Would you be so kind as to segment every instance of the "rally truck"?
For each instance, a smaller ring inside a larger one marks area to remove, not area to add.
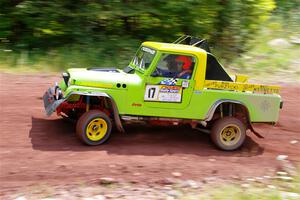
[[[76,121],[76,134],[82,142],[88,145],[99,145],[107,141],[111,135],[112,125],[117,131],[124,132],[124,123],[142,122],[152,125],[178,125],[189,124],[191,128],[198,129],[209,134],[213,143],[222,150],[234,150],[242,146],[246,137],[246,131],[249,130],[259,137],[263,137],[253,129],[253,123],[265,123],[274,124],[278,121],[279,111],[282,107],[282,103],[278,86],[249,83],[246,75],[229,75],[211,52],[206,41],[192,36],[183,36],[172,43],[148,42],[142,43],[129,65],[123,69],[113,68],[71,68],[62,74],[62,81],[47,90],[43,97],[44,104],[47,115],[51,115],[54,111],[60,116],[71,119]]]

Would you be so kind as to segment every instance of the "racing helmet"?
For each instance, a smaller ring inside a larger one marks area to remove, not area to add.
[[[190,56],[181,56],[183,55],[179,56],[176,58],[176,61],[182,63],[182,70],[190,70],[192,66],[192,61]]]

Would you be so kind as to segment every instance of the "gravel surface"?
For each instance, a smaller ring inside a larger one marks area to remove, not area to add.
[[[126,126],[126,133],[113,132],[110,141],[104,145],[93,147],[82,145],[75,135],[75,125],[56,116],[46,117],[43,109],[42,96],[45,90],[55,81],[59,81],[61,77],[42,75],[16,75],[0,73],[0,106],[0,168],[0,197],[9,195],[18,194],[33,188],[42,188],[46,185],[58,192],[64,193],[69,191],[57,189],[75,185],[96,185],[100,182],[114,182],[102,188],[109,188],[116,184],[127,184],[133,184],[135,188],[147,188],[151,191],[140,191],[148,195],[153,195],[156,191],[152,192],[151,188],[164,186],[181,180],[180,187],[199,189],[202,185],[221,180],[242,180],[255,177],[272,176],[279,170],[284,168],[282,160],[275,159],[280,155],[286,155],[291,165],[300,165],[300,113],[300,85],[284,85],[281,94],[284,101],[284,107],[280,114],[280,120],[276,126],[262,125],[256,126],[257,131],[263,135],[266,139],[259,139],[249,132],[244,146],[237,151],[227,152],[217,150],[211,143],[208,135],[185,127],[154,127],[138,125]],[[176,198],[181,194],[177,190],[173,191],[169,188],[165,188],[167,197]],[[99,195],[99,199],[110,199],[99,191],[92,195]],[[80,190],[76,193],[80,196]],[[110,195],[117,195],[117,192]]]

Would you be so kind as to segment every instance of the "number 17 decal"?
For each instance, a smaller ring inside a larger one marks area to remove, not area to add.
[[[144,100],[149,101],[154,101],[158,99],[159,87],[159,85],[147,85],[146,88],[144,98]]]
[[[154,93],[155,95],[156,88],[152,87],[150,89],[149,87],[148,94],[148,98],[149,98],[153,99],[154,97]]]

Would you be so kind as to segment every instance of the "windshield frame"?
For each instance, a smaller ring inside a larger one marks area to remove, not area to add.
[[[150,68],[151,64],[152,65],[155,58],[157,54],[157,50],[154,49],[150,47],[146,46],[140,46],[140,47],[133,58],[130,63],[130,66],[134,68],[134,69],[143,73]],[[149,62],[147,66],[145,66],[144,58],[145,60],[145,55],[148,56],[150,55],[152,57],[150,63]],[[139,58],[139,56],[138,55],[142,52],[143,52],[142,56]],[[137,59],[141,59],[139,63]],[[144,64],[142,63],[143,61],[144,63]]]

